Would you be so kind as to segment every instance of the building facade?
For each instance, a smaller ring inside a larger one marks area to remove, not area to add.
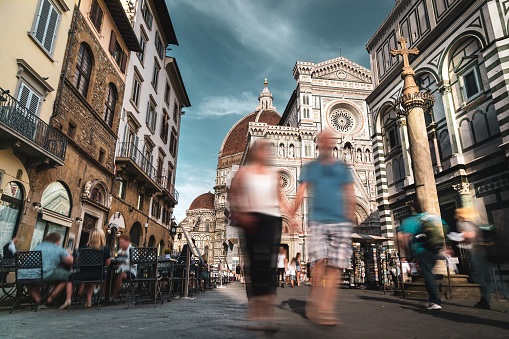
[[[402,65],[402,57],[390,55],[391,48],[400,48],[395,43],[402,36],[408,39],[407,48],[418,48],[420,54],[410,57],[410,63],[415,71],[416,82],[422,91],[432,94],[436,103],[425,116],[442,218],[454,227],[454,209],[463,206],[474,206],[480,216],[481,222],[494,224],[500,232],[508,232],[503,222],[509,215],[509,194],[508,165],[509,146],[508,79],[504,71],[507,46],[509,42],[505,1],[438,1],[408,0],[397,1],[394,8],[367,44],[372,66],[374,90],[367,99],[371,112],[372,127],[371,131],[376,169],[377,202],[384,234],[389,237],[394,236],[395,229],[410,212],[406,204],[415,194],[411,160],[409,156],[408,132],[404,116],[400,115],[399,107],[394,104],[401,94],[403,83],[400,77]]]
[[[116,176],[113,185],[113,214],[107,225],[116,232],[130,234],[133,244],[140,246],[158,247],[161,253],[163,249],[172,247],[172,238],[169,233],[173,209],[178,201],[178,192],[174,189],[182,107],[189,107],[190,104],[176,60],[165,55],[168,45],[179,45],[164,0],[123,1],[124,7],[140,46],[140,51],[131,53],[127,67],[126,86],[119,124],[117,148],[115,154]]]
[[[66,0],[53,1],[43,0],[39,1],[21,1],[1,2],[0,7],[0,20],[5,27],[0,33],[3,47],[0,51],[0,61],[3,65],[0,74],[0,242],[4,244],[17,234],[21,239],[20,243],[23,248],[29,248],[32,234],[34,221],[24,216],[24,211],[31,208],[32,193],[36,190],[34,173],[47,171],[48,169],[64,165],[67,145],[66,138],[49,126],[54,109],[53,104],[55,100],[67,42],[69,28],[72,20],[74,1]]]

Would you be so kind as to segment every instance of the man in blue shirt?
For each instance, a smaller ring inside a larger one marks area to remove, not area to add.
[[[429,304],[426,309],[433,310],[441,310],[441,300],[438,295],[436,283],[432,272],[437,260],[437,253],[429,250],[424,247],[424,243],[415,237],[423,233],[422,226],[421,228],[424,219],[430,220],[437,225],[445,225],[441,219],[437,216],[432,215],[423,211],[418,201],[414,200],[411,204],[414,214],[404,220],[399,228],[398,239],[401,245],[406,247],[410,242],[412,254],[417,260],[421,269],[421,273],[425,281],[425,287],[429,295]]]
[[[319,159],[311,162],[302,168],[299,187],[293,212],[294,216],[304,198],[304,192],[308,190],[309,200],[308,218],[310,231],[309,246],[309,255],[313,261],[312,279],[316,283],[312,288],[306,312],[307,317],[313,322],[321,325],[330,326],[337,325],[334,309],[341,275],[341,270],[350,266],[350,258],[352,253],[351,234],[356,202],[354,191],[353,177],[350,169],[331,155],[336,142],[330,130],[323,130],[317,138],[317,142],[320,152]],[[325,289],[320,284],[325,275],[327,280]]]

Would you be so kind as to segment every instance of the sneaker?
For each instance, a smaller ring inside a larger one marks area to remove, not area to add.
[[[430,303],[427,307],[428,310],[442,310],[442,307],[439,305],[435,303]]]

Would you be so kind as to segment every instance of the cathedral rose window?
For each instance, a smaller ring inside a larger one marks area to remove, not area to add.
[[[355,119],[353,115],[349,111],[342,109],[337,109],[330,114],[330,123],[338,132],[345,133],[349,132],[353,130],[355,125]]]

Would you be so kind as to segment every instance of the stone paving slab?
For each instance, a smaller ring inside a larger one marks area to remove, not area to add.
[[[233,283],[224,288],[212,290],[196,296],[195,300],[177,300],[161,305],[143,304],[126,309],[124,304],[88,309],[72,309],[68,311],[49,309],[34,312],[27,309],[17,310],[12,314],[0,311],[0,338],[84,338],[89,337],[126,338],[144,338],[165,336],[171,338],[382,338],[509,338],[509,314],[501,312],[507,306],[505,302],[494,302],[495,311],[480,310],[472,308],[474,301],[445,301],[443,311],[429,311],[424,308],[425,301],[404,299],[377,291],[359,290],[342,290],[338,304],[338,313],[343,325],[333,328],[324,328],[313,325],[304,317],[304,309],[309,287],[278,288],[277,308],[276,315],[281,328],[277,333],[254,332],[245,329],[246,303],[245,291],[240,283]]]

